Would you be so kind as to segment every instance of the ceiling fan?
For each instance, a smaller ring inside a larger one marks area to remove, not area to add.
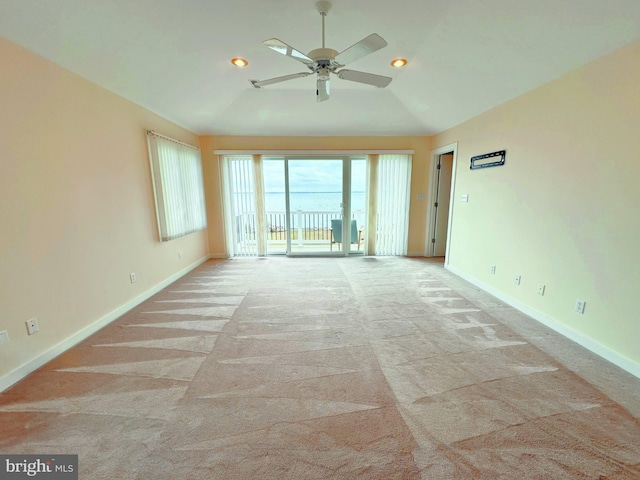
[[[264,80],[249,80],[255,88],[261,88],[265,86],[307,76],[313,74],[317,74],[317,88],[316,93],[318,102],[327,101],[330,96],[330,73],[335,74],[341,79],[384,88],[393,80],[389,77],[353,70],[343,69],[344,66],[380,49],[387,46],[387,42],[377,34],[371,34],[345,50],[340,52],[330,48],[325,48],[325,19],[331,7],[330,1],[321,0],[316,3],[316,8],[322,17],[322,48],[314,49],[306,55],[298,50],[276,38],[266,40],[262,43],[276,52],[294,59],[306,65],[310,71],[287,75]]]

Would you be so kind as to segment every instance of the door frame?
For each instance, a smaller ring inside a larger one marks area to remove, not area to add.
[[[449,265],[449,254],[455,193],[457,164],[457,156],[458,142],[456,142],[436,149],[431,152],[431,158],[430,177],[431,181],[429,199],[429,203],[427,211],[427,229],[425,237],[424,257],[433,257],[432,236],[435,227],[436,219],[436,211],[435,204],[437,200],[438,184],[438,175],[437,168],[439,157],[444,154],[453,153],[452,167],[451,188],[449,202],[449,210],[447,226],[447,235],[445,257],[445,265]]]

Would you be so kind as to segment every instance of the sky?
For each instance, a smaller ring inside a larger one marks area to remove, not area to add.
[[[311,160],[289,160],[290,192],[340,192],[342,188],[342,160],[338,159],[330,160],[315,159]],[[274,160],[264,159],[262,164],[263,170],[265,192],[285,192],[284,177],[284,160]],[[366,160],[352,160],[352,190],[361,192],[365,190],[366,166]]]

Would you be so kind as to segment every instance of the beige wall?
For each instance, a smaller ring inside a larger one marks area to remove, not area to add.
[[[431,145],[431,139],[426,137],[255,137],[211,136],[201,138],[201,147],[208,193],[207,202],[209,226],[209,250],[213,256],[224,256],[225,252],[218,157],[213,154],[213,150],[242,150],[246,151],[265,150],[380,150],[388,149],[414,150],[412,170],[410,217],[408,255],[423,255],[425,246],[427,200],[417,200],[417,194],[423,194],[428,199],[427,193]]]
[[[192,144],[199,143],[195,135],[139,107],[68,72],[12,43],[0,38],[0,176],[0,330],[8,330],[10,342],[0,346],[0,379],[38,356],[208,255],[206,232],[197,233],[168,243],[159,243],[158,238],[146,142],[145,129],[153,129]],[[37,316],[41,331],[33,336],[27,335],[24,321]],[[130,285],[128,273],[136,271],[138,283]],[[178,259],[177,250],[183,251],[182,259]]]
[[[638,310],[635,303],[640,283],[640,88],[640,42],[636,42],[585,67],[435,137],[434,148],[458,142],[458,158],[450,255],[449,262],[453,269],[501,294],[520,302],[601,347],[640,367],[640,326]],[[500,167],[469,171],[470,156],[507,149],[506,164]],[[573,311],[577,298],[586,300],[585,314],[581,316]],[[547,284],[544,297],[536,294],[537,283]],[[512,282],[515,274],[523,275],[520,287]],[[469,203],[459,202],[461,194],[469,194]],[[496,276],[489,273],[491,264],[497,265]]]

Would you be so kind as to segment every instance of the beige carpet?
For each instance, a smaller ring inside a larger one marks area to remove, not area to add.
[[[575,345],[450,274],[439,263],[409,258],[271,258],[209,262],[0,395],[0,453],[79,453],[80,478],[85,479],[565,479],[640,479],[640,381]]]

